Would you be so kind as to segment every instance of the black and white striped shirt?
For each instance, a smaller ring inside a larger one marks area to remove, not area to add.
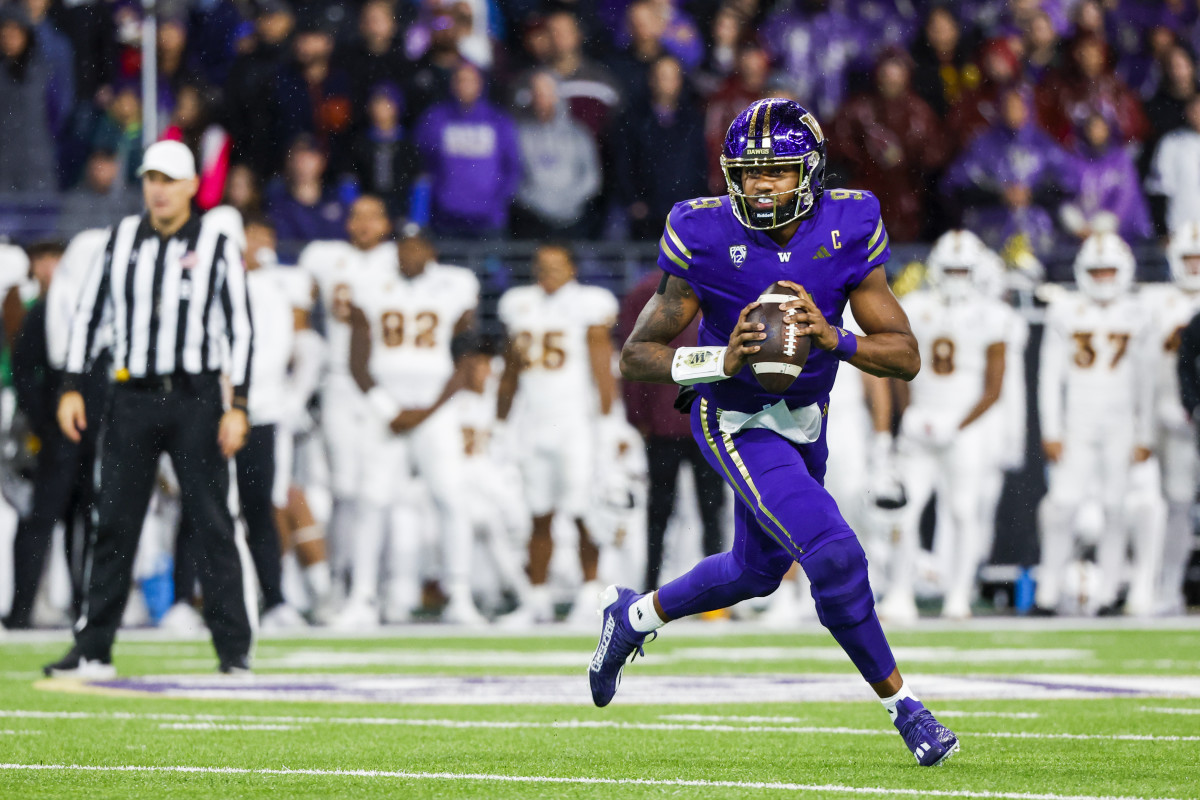
[[[113,331],[113,367],[117,380],[153,378],[180,373],[196,374],[226,371],[234,387],[234,404],[244,408],[249,389],[253,336],[243,262],[237,246],[218,228],[194,214],[180,230],[165,240],[151,227],[148,216],[128,216],[109,231],[107,242],[92,263],[71,328],[66,367],[69,379],[84,373],[101,323],[110,323]]]

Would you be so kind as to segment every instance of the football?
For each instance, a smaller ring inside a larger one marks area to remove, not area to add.
[[[780,304],[797,297],[794,290],[777,282],[771,284],[757,299],[760,304],[747,315],[748,321],[762,323],[765,327],[767,338],[759,343],[761,349],[750,357],[749,363],[759,383],[768,393],[779,394],[787,390],[801,372],[810,352],[811,340],[809,336],[798,334],[799,325],[794,323],[784,323],[784,312],[780,310]]]

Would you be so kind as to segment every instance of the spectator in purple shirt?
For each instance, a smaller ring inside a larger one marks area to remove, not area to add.
[[[1095,114],[1086,121],[1075,150],[1075,167],[1079,189],[1074,201],[1063,204],[1060,210],[1060,219],[1064,228],[1081,240],[1097,232],[1116,232],[1124,239],[1131,242],[1151,237],[1153,233],[1147,202],[1142,193],[1135,164],[1128,151],[1113,141],[1111,124],[1101,115]]]
[[[1063,192],[1069,195],[1076,191],[1078,177],[1071,167],[1071,157],[1043,130],[1033,122],[1028,92],[1018,88],[1005,91],[1000,98],[1001,120],[978,135],[959,158],[948,168],[940,183],[948,208],[965,208],[963,226],[975,232],[994,249],[1001,249],[1015,236],[1026,236],[1033,252],[1040,257],[1046,256],[1055,244],[1053,219],[1047,209],[1058,207]]]
[[[451,100],[436,104],[423,115],[417,125],[415,138],[422,160],[430,175],[432,196],[431,225],[439,236],[482,239],[503,237],[508,225],[509,205],[517,191],[521,175],[516,126],[509,116],[484,98],[484,77],[474,65],[463,61],[454,71],[451,82]]]
[[[815,112],[820,119],[832,119],[849,92],[849,77],[851,70],[859,68],[864,60],[871,61],[884,44],[878,40],[880,33],[853,16],[840,4],[834,4],[826,0],[794,0],[767,18],[762,30],[772,59],[795,80],[798,95],[805,99],[805,106]]]
[[[346,208],[337,195],[325,186],[326,157],[310,134],[301,134],[292,142],[287,155],[283,178],[277,178],[268,185],[265,198],[267,213],[276,228],[278,239],[283,242],[344,239]]]

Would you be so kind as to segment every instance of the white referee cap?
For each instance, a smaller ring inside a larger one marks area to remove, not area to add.
[[[189,148],[179,141],[165,140],[154,143],[146,149],[141,166],[138,171],[139,177],[150,171],[160,172],[174,180],[182,180],[196,177],[195,160]]]

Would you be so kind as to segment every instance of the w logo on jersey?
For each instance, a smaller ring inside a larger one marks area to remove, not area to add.
[[[736,267],[741,267],[746,259],[747,253],[747,247],[744,245],[735,245],[729,247],[729,252],[732,263]]]
[[[779,252],[777,254],[781,262],[789,262],[792,255],[792,252]]]

